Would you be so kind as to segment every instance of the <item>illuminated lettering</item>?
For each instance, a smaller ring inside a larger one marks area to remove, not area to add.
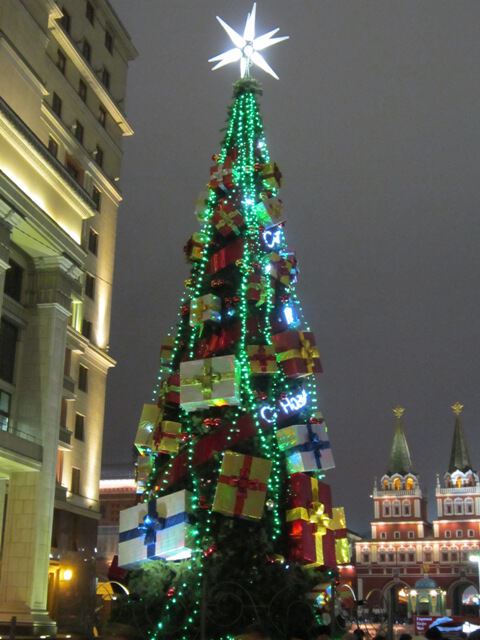
[[[281,232],[280,228],[275,230],[265,230],[263,233],[263,238],[264,242],[269,249],[273,249],[275,247],[280,246],[281,242]]]
[[[297,412],[307,405],[308,395],[304,388],[300,393],[279,400],[279,409],[286,415]],[[275,408],[269,405],[263,405],[260,410],[260,415],[263,420],[271,424],[275,422]]]

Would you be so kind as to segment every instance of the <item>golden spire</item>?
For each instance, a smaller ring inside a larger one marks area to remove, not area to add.
[[[454,414],[458,416],[462,413],[464,406],[464,405],[457,401],[455,404],[451,405],[451,408]]]
[[[396,416],[394,417],[401,418],[404,414],[405,412],[405,408],[398,405],[394,408],[393,409],[393,414]]]

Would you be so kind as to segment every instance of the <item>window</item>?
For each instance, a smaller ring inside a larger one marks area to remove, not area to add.
[[[86,17],[88,20],[92,25],[94,24],[95,12],[94,8],[91,2],[87,1],[86,4]]]
[[[379,562],[385,562],[386,560],[386,554],[382,552],[382,553],[379,554]]]
[[[432,560],[432,552],[430,551],[425,551],[424,554],[424,561],[427,562],[431,562]]]
[[[98,145],[97,145],[94,153],[95,157],[95,160],[99,167],[103,167],[104,155],[103,149]]]
[[[107,30],[105,32],[105,36],[104,43],[107,50],[111,53],[113,53],[113,37],[111,33]]]
[[[52,96],[52,109],[55,114],[60,118],[61,118],[62,112],[62,101],[58,95],[54,92]]]
[[[395,516],[399,516],[401,515],[401,511],[400,504],[397,500],[393,504],[393,515]]]
[[[48,149],[51,154],[56,158],[58,157],[58,143],[51,137],[49,137],[48,144]]]
[[[71,18],[69,14],[63,6],[62,9],[62,14],[63,14],[59,22],[62,27],[66,33],[70,33],[71,25]]]
[[[101,80],[104,86],[108,89],[110,89],[110,74],[108,70],[104,67],[103,67],[102,71]]]
[[[460,515],[463,514],[463,502],[461,498],[456,498],[454,501],[454,511],[456,515]]]
[[[104,127],[106,126],[106,121],[107,113],[104,107],[100,105],[99,108],[99,114],[98,119],[101,125]]]
[[[15,365],[16,347],[18,339],[18,330],[17,326],[2,318],[0,329],[0,378],[10,383],[13,383]]]
[[[84,39],[82,43],[82,53],[84,58],[89,62],[91,61],[91,46],[88,40]]]
[[[88,368],[83,365],[79,364],[78,381],[78,387],[80,391],[87,392],[88,390]]]
[[[467,550],[466,552],[465,550],[461,552],[461,557],[462,561],[467,562],[469,561],[470,552]]]
[[[92,331],[92,322],[88,320],[85,318],[83,318],[82,323],[82,327],[81,332],[83,336],[89,340],[91,339]]]
[[[462,538],[463,536],[463,530],[461,529],[457,529],[456,532],[456,537],[458,538]]]
[[[85,293],[89,298],[94,299],[95,297],[95,278],[92,274],[86,273],[85,280]]]
[[[448,551],[442,551],[441,554],[441,561],[444,562],[448,562],[449,560],[449,556]]]
[[[406,516],[410,516],[411,514],[411,508],[410,503],[408,500],[404,500],[402,504],[403,515]]]
[[[65,398],[62,398],[61,403],[60,422],[60,426],[64,429],[68,428],[67,427],[67,414],[68,416],[67,402]]]
[[[66,162],[65,167],[69,174],[78,182],[80,182],[80,171],[78,167],[71,159],[67,159]]]
[[[57,49],[57,61],[56,65],[63,75],[64,74],[65,74],[67,60],[65,55],[61,49]]]
[[[406,560],[406,554],[403,552],[399,552],[398,557],[399,562],[405,562]]]
[[[367,552],[363,552],[362,555],[362,562],[365,563],[369,563],[370,559],[370,554]]]
[[[82,124],[77,120],[76,121],[74,125],[74,134],[76,139],[82,144],[83,144],[84,134],[84,128]]]
[[[88,242],[88,249],[93,255],[97,255],[98,251],[98,233],[94,229],[90,227],[89,229]]]
[[[380,532],[380,539],[386,539],[387,535],[386,537],[386,532]]]
[[[71,486],[70,490],[72,494],[80,495],[80,469],[73,467],[72,466]]]
[[[402,484],[400,478],[398,478],[398,477],[394,479],[392,484],[394,490],[401,490],[402,488]]]
[[[87,98],[87,86],[83,80],[79,79],[78,93],[83,102],[86,102]]]
[[[445,533],[445,538],[451,538],[451,532],[450,530],[446,530]]]
[[[11,258],[9,261],[9,267],[5,274],[4,293],[16,301],[20,302],[21,298],[22,286],[24,269]]]
[[[396,539],[396,540],[400,539],[400,532],[398,531],[394,531],[394,539]]]
[[[387,555],[387,558],[388,562],[394,562],[395,560],[395,556],[393,552],[389,552]]]
[[[413,490],[415,487],[415,482],[413,478],[412,477],[408,477],[406,480],[406,482],[405,486],[407,490]]]
[[[409,552],[408,555],[408,562],[415,562],[415,553],[413,552]]]
[[[445,515],[451,515],[452,513],[452,502],[450,499],[446,499],[444,502],[444,511]]]
[[[473,502],[472,498],[466,498],[465,501],[464,506],[466,515],[467,514],[473,514]]]
[[[390,516],[391,511],[390,510],[390,503],[389,501],[385,501],[383,504],[383,515],[386,516]]]
[[[71,366],[71,357],[72,353],[71,349],[67,348],[65,349],[64,364],[64,375],[66,376],[70,376]]]
[[[409,539],[413,539],[415,536],[415,532],[413,531],[408,531],[407,536]]]
[[[84,424],[85,418],[82,414],[76,413],[75,420],[75,424],[74,435],[75,439],[82,441],[84,441]]]
[[[3,431],[8,431],[9,425],[10,410],[11,398],[10,394],[0,389],[0,429]]]
[[[450,561],[453,562],[458,562],[458,552],[453,550],[452,549],[450,556]]]
[[[468,537],[472,537],[473,538],[475,534],[474,530],[472,529],[468,529],[467,531],[467,535]]]
[[[99,189],[93,185],[92,190],[92,200],[94,201],[96,210],[99,211],[101,210],[101,193]]]
[[[81,322],[83,311],[83,305],[81,300],[72,297],[71,304],[71,310],[70,323],[71,327],[77,331],[80,331],[81,327]]]

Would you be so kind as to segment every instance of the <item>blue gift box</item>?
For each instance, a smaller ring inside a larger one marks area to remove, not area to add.
[[[327,433],[328,429],[324,422],[321,424],[314,424],[292,425],[281,429],[276,432],[279,448],[285,452],[287,460],[287,469],[290,474],[302,472],[333,469],[335,465]]]

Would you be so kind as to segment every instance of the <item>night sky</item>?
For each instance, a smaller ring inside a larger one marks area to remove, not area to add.
[[[445,473],[455,421],[449,406],[458,399],[465,404],[463,423],[475,468],[480,460],[479,426],[480,404],[480,252],[479,196],[480,178],[480,5],[477,0],[374,0],[259,0],[257,7],[257,33],[277,27],[291,39],[264,52],[281,79],[277,81],[258,70],[264,90],[261,105],[270,152],[285,174],[281,195],[286,207],[288,245],[297,252],[301,271],[298,292],[320,348],[325,372],[318,380],[319,401],[329,427],[337,468],[328,474],[336,503],[346,505],[349,527],[365,533],[373,511],[369,500],[374,476],[381,476],[386,469],[393,431],[392,407],[398,403],[406,407],[405,424],[414,464],[432,501],[436,473]],[[142,402],[149,402],[156,375],[160,342],[175,319],[184,279],[190,274],[181,247],[198,226],[192,208],[208,177],[212,154],[218,150],[237,67],[233,65],[212,73],[207,59],[231,47],[228,38],[214,18],[217,14],[240,30],[252,3],[242,0],[111,0],[140,53],[129,72],[127,111],[136,135],[126,141],[121,187],[125,197],[119,217],[110,354],[119,361],[109,378],[104,447],[105,463],[128,463]]]

